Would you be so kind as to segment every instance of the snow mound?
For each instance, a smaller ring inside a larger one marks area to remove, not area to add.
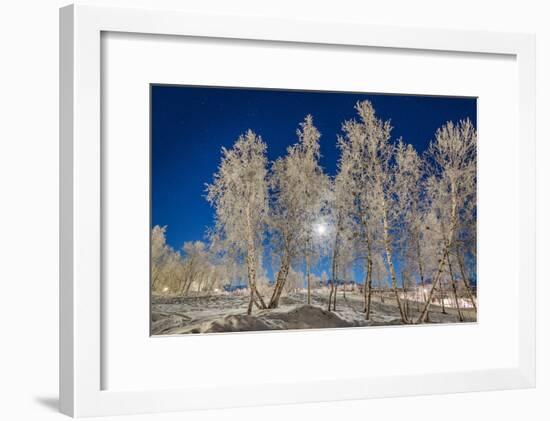
[[[350,327],[355,325],[351,322],[347,321],[343,319],[336,314],[325,310],[317,306],[309,305],[303,305],[286,312],[273,312],[260,316],[261,318],[265,317],[274,321],[278,321],[283,323],[285,329],[306,329],[327,328]]]
[[[151,316],[151,320],[152,324],[151,326],[153,334],[162,334],[168,332],[173,329],[180,327],[186,323],[191,319],[185,315],[179,314],[173,314],[157,312],[152,312]]]
[[[189,333],[207,333],[226,332],[249,331],[257,331],[277,329],[277,327],[269,325],[266,320],[250,315],[229,315],[222,318],[209,321],[203,323],[198,327],[193,328],[189,330]]]
[[[356,323],[343,319],[336,314],[327,311],[319,307],[310,305],[303,305],[287,311],[280,311],[264,310],[252,315],[245,315],[237,314],[229,315],[195,325],[173,331],[170,333],[208,333],[231,332],[277,330],[290,329],[308,329],[331,328],[349,327],[356,326]]]

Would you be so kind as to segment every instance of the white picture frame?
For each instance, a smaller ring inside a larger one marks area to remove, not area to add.
[[[73,416],[92,416],[319,401],[533,387],[535,383],[535,123],[535,40],[533,35],[430,29],[413,29],[334,22],[186,13],[178,11],[114,8],[101,6],[73,5],[60,9],[60,96],[61,102],[60,143],[60,408],[63,413]],[[101,154],[101,36],[103,32],[131,33],[310,44],[328,44],[335,46],[376,47],[382,49],[423,50],[436,53],[453,52],[505,55],[514,57],[518,74],[518,157],[519,219],[513,227],[519,231],[518,265],[522,276],[516,304],[522,317],[517,321],[518,357],[514,365],[492,369],[369,378],[340,378],[294,382],[264,383],[256,382],[215,388],[189,387],[185,389],[108,390],[102,384],[102,331],[108,322],[101,311],[102,243],[102,188],[103,184]]]

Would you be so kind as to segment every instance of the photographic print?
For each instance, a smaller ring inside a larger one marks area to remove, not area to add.
[[[476,224],[477,200],[477,98],[368,93],[161,85],[150,85],[151,144],[150,307],[152,335],[168,335],[300,329],[315,329],[473,322],[477,320]]]

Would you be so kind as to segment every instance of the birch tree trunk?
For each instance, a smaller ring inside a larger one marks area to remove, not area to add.
[[[331,287],[329,297],[328,307],[328,311],[331,311],[331,307],[334,311],[336,309],[332,307],[333,294],[334,296],[335,294],[335,285],[337,274],[337,268],[338,250],[337,246],[338,240],[339,239],[336,239],[334,249],[333,247],[332,266],[332,272]],[[338,238],[339,233],[337,233],[337,238]]]
[[[425,283],[424,270],[421,255],[420,236],[417,230],[415,233],[416,239],[416,254],[419,273],[421,282],[423,302],[426,303],[427,299],[425,288]],[[429,321],[429,310],[426,314],[426,321]]]
[[[182,295],[185,296],[187,295],[193,282],[193,277],[194,267],[195,265],[193,259],[189,262],[189,266],[187,270],[185,284]]]
[[[337,290],[338,285],[339,284],[335,283],[334,293],[333,300],[333,311],[336,311],[336,306]]]
[[[263,300],[256,288],[256,252],[254,244],[254,239],[250,221],[250,205],[247,205],[246,211],[247,225],[247,268],[248,280],[250,292],[250,299],[248,308],[247,313],[250,316],[254,302],[254,294],[258,297],[262,308],[267,308]]]
[[[430,305],[435,289],[440,282],[446,259],[449,253],[452,242],[454,238],[457,225],[457,199],[456,188],[454,180],[451,180],[451,223],[448,237],[445,240],[444,250],[440,260],[438,270],[435,281],[432,283],[432,287],[428,296],[428,300],[425,304],[419,317],[416,323],[421,323],[424,321]]]
[[[186,278],[187,278],[185,282],[185,287],[182,295],[185,296],[187,295],[189,291],[193,281],[192,277],[190,273],[188,273]]]
[[[286,282],[288,275],[290,267],[290,258],[287,251],[285,251],[281,262],[281,266],[278,273],[273,293],[269,303],[268,308],[272,309],[277,308],[279,304],[279,300]]]
[[[372,299],[372,260],[369,259],[367,266],[368,273],[367,276],[367,290],[368,288],[367,297],[367,307],[365,310],[365,319],[370,320],[370,315]]]
[[[365,279],[364,285],[365,299],[365,319],[370,321],[370,316],[372,297],[372,267],[373,267],[371,246],[370,242],[370,238],[367,233],[367,275]]]
[[[464,261],[462,256],[459,250],[458,245],[455,246],[456,250],[457,258],[463,282],[473,307],[476,311],[477,313],[477,306],[473,293],[470,283],[466,276],[464,265]]]
[[[408,292],[406,286],[406,276],[404,272],[402,272],[403,294],[403,300],[404,302],[403,307],[404,305],[404,310],[407,320],[409,320],[410,312],[408,296]]]
[[[372,289],[372,273],[373,267],[372,252],[370,236],[367,228],[367,224],[366,220],[362,217],[362,222],[364,226],[366,235],[365,237],[367,248],[367,272],[364,283],[364,299],[365,305],[364,309],[365,313],[365,319],[370,320],[371,305]]]
[[[159,279],[160,277],[161,271],[158,269],[153,268],[152,270],[152,274],[151,278],[152,278],[151,286],[152,290],[155,290],[157,288]]]
[[[331,280],[331,286],[328,301],[328,310],[330,313],[332,306],[332,299],[334,291],[334,279]]]
[[[256,275],[255,270],[255,263],[254,248],[249,244],[248,248],[247,257],[247,268],[248,282],[250,293],[250,298],[247,313],[249,315],[251,314],[254,301],[255,289],[255,279]]]
[[[310,257],[309,252],[306,252],[306,270],[307,290],[307,304],[310,305],[311,303],[311,294],[310,275]]]
[[[392,282],[392,286],[399,310],[402,322],[405,323],[409,323],[404,310],[403,305],[400,299],[397,287],[397,282],[393,260],[391,247],[390,243],[389,228],[387,217],[387,206],[386,202],[384,198],[382,198],[383,226],[383,235],[386,258],[389,269]]]
[[[462,313],[460,307],[458,299],[456,282],[455,279],[449,254],[447,254],[447,260],[449,272],[451,280],[451,285],[453,293],[455,303],[460,322],[464,322],[464,318]]]
[[[447,314],[447,312],[445,306],[445,302],[446,296],[443,283],[440,283],[440,300],[442,307],[442,314]]]

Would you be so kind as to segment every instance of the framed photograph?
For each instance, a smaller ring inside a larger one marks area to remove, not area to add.
[[[151,85],[151,93],[151,335],[405,325],[477,322],[477,161],[476,98],[362,93],[164,85]]]
[[[533,387],[535,370],[534,187],[534,39],[533,35],[383,27],[360,24],[293,20],[77,5],[61,9],[61,154],[60,399],[62,412],[74,416],[89,416]]]

